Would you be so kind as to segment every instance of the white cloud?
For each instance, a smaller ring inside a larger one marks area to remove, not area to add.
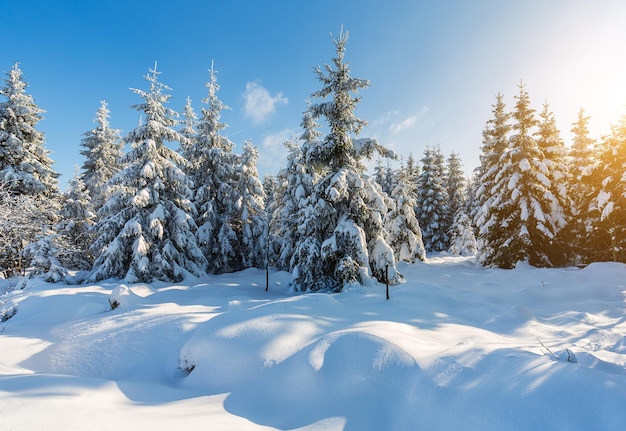
[[[396,134],[409,129],[413,127],[417,123],[418,119],[422,117],[429,112],[429,108],[427,106],[423,106],[421,110],[415,114],[411,115],[404,119],[398,122],[394,123],[389,126],[389,130],[394,134]]]
[[[407,129],[411,128],[415,123],[417,120],[417,115],[413,115],[397,123],[392,124],[390,127],[391,132],[395,134]]]
[[[266,121],[276,110],[277,105],[282,104],[287,104],[289,100],[280,93],[275,94],[277,95],[272,96],[269,91],[258,82],[248,82],[246,85],[246,89],[244,95],[245,100],[244,111],[245,115],[252,119],[255,124],[260,124]]]

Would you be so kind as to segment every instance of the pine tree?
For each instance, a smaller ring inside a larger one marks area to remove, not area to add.
[[[319,176],[314,167],[306,162],[303,152],[303,148],[311,148],[318,144],[318,140],[323,134],[318,130],[319,126],[311,115],[308,102],[301,124],[303,132],[299,138],[302,142],[302,146],[294,142],[288,141],[284,144],[288,152],[286,168],[279,172],[274,204],[271,209],[271,235],[272,241],[270,247],[273,259],[280,270],[290,271],[294,270],[293,254],[297,244],[304,240],[302,231],[308,216],[305,210],[315,203],[312,201],[314,184],[318,181]]]
[[[598,162],[597,150],[593,139],[589,137],[588,122],[590,117],[585,115],[585,111],[581,108],[578,113],[577,120],[572,126],[573,140],[569,149],[568,166],[568,188],[567,193],[569,198],[570,208],[569,212],[571,216],[567,225],[561,235],[561,242],[569,244],[571,251],[570,259],[575,263],[589,262],[591,258],[591,250],[593,243],[593,237],[590,233],[592,228],[593,212],[589,213],[590,207],[596,207],[592,203],[597,195],[597,191],[601,185],[599,181],[594,185],[594,178],[590,175],[598,168],[593,168]],[[596,217],[600,215],[596,213]]]
[[[416,212],[422,232],[424,244],[427,252],[448,250],[449,244],[448,233],[451,221],[449,215],[450,209],[448,192],[446,184],[445,159],[439,148],[435,149],[427,148],[422,159],[422,170],[418,182],[418,198]]]
[[[467,184],[462,167],[460,156],[456,153],[452,152],[447,160],[447,166],[446,185],[449,202],[449,217],[448,226],[452,226],[452,222],[456,216],[457,212],[464,210],[466,202]]]
[[[520,91],[512,116],[514,120],[513,129],[515,133],[509,140],[509,146],[500,157],[495,176],[492,199],[486,221],[481,227],[478,244],[482,264],[504,268],[513,268],[517,262],[525,261],[534,266],[551,266],[548,254],[555,232],[549,216],[554,198],[550,193],[551,184],[544,172],[543,156],[533,136],[533,130],[538,124],[523,84],[519,84]]]
[[[462,207],[455,214],[452,226],[450,230],[450,246],[449,251],[452,255],[467,256],[474,256],[477,252],[476,240],[470,217]]]
[[[591,174],[592,179],[599,183],[596,189],[595,197],[591,202],[588,215],[591,221],[592,230],[590,234],[593,239],[591,243],[591,261],[614,261],[626,263],[626,115],[623,115],[618,124],[613,126],[610,135],[603,137],[600,147],[599,161]]]
[[[426,255],[425,248],[422,239],[422,235],[418,220],[415,214],[414,209],[416,204],[417,192],[415,184],[409,180],[409,172],[401,167],[398,176],[398,180],[391,194],[394,200],[394,204],[390,209],[385,216],[385,227],[388,234],[386,240],[393,250],[396,261],[413,262],[417,260],[426,261]]]
[[[497,194],[497,175],[499,171],[501,158],[506,152],[508,148],[508,136],[511,129],[510,122],[510,115],[506,110],[506,106],[503,100],[503,95],[499,92],[496,96],[496,101],[492,108],[493,118],[487,121],[483,134],[483,143],[480,158],[480,165],[475,171],[475,186],[473,196],[474,204],[469,214],[477,229],[477,233],[488,227],[490,223],[489,217],[493,200]],[[481,244],[483,235],[479,235],[478,242],[478,250],[490,254],[487,244]],[[479,255],[477,260],[482,261],[483,257]]]
[[[178,151],[184,158],[190,161],[195,159],[194,151],[197,144],[196,140],[197,136],[198,117],[192,105],[191,97],[187,97],[185,107],[183,113],[183,119],[181,122],[181,127],[180,132],[184,139]]]
[[[241,264],[236,226],[240,217],[239,194],[234,185],[237,180],[236,166],[241,162],[233,152],[234,144],[220,133],[227,127],[220,120],[222,111],[231,109],[216,96],[220,88],[217,82],[217,72],[212,66],[210,70],[210,81],[205,84],[208,90],[208,96],[202,101],[207,105],[201,109],[201,116],[196,126],[197,130],[193,145],[185,155],[191,163],[190,176],[194,184],[193,200],[198,210],[196,221],[198,226],[197,241],[208,261],[208,270],[213,273],[226,273],[241,269]]]
[[[0,270],[4,276],[11,276],[25,271],[29,264],[29,259],[23,255],[24,250],[28,245],[37,241],[43,236],[52,235],[51,228],[56,219],[56,207],[48,198],[24,194],[16,194],[11,191],[11,183],[0,183],[0,241],[2,245],[0,252]]]
[[[119,130],[111,128],[109,124],[109,112],[106,101],[102,101],[94,120],[98,124],[95,128],[85,133],[81,143],[84,148],[81,153],[85,158],[83,165],[82,181],[90,193],[91,200],[94,210],[98,211],[104,204],[108,198],[107,182],[121,169],[120,161],[122,156],[123,143],[121,139]]]
[[[195,237],[194,208],[189,200],[191,183],[179,166],[185,166],[186,160],[176,152],[166,147],[165,142],[180,142],[185,138],[173,128],[177,125],[176,112],[164,106],[172,96],[163,92],[170,88],[159,82],[156,66],[144,77],[150,84],[149,91],[133,89],[145,102],[133,107],[146,116],[142,124],[130,131],[126,139],[132,149],[121,159],[125,167],[113,177],[109,184],[113,187],[111,197],[101,209],[97,230],[100,234],[93,247],[97,257],[89,280],[93,282],[112,277],[125,278],[127,282],[151,282],[154,278],[164,281],[181,281],[187,271],[196,276],[203,275],[206,261],[197,245]]]
[[[387,211],[388,200],[373,179],[365,175],[364,158],[371,158],[375,152],[387,157],[392,154],[373,139],[355,139],[367,122],[356,117],[354,111],[360,99],[351,94],[370,85],[368,81],[351,77],[349,65],[344,62],[348,34],[342,31],[338,39],[333,39],[337,55],[333,60],[334,66],[326,65],[316,69],[316,74],[323,87],[312,95],[319,99],[328,99],[309,107],[314,118],[324,117],[328,121],[329,133],[323,140],[312,145],[306,145],[304,151],[305,157],[321,174],[321,178],[315,185],[309,206],[302,210],[304,216],[301,231],[303,240],[299,242],[294,254],[294,286],[302,290],[317,290],[321,289],[340,290],[347,285],[355,283],[366,283],[372,275],[380,280],[385,280],[385,270],[388,266],[391,282],[400,281],[392,250],[384,240],[383,218]]]
[[[7,99],[0,104],[0,180],[9,205],[24,204],[24,208],[13,207],[29,217],[23,230],[15,235],[10,234],[3,244],[3,252],[0,258],[0,265],[5,266],[9,271],[19,270],[31,264],[37,256],[35,263],[42,262],[44,252],[53,252],[52,248],[40,247],[35,254],[36,244],[45,238],[49,239],[54,234],[53,227],[58,217],[59,203],[58,174],[52,168],[53,161],[44,145],[44,134],[36,129],[44,111],[36,105],[33,97],[26,92],[27,84],[23,79],[22,73],[17,62],[7,74],[4,87],[0,88],[0,94]],[[7,232],[17,233],[13,229],[23,217],[19,216],[17,220],[10,220]],[[55,256],[45,256],[51,259]]]
[[[93,258],[90,253],[89,249],[94,238],[93,226],[95,225],[96,216],[88,189],[80,176],[77,172],[70,182],[68,190],[64,193],[60,213],[60,220],[55,228],[59,235],[60,248],[58,258],[60,263],[66,268],[73,270],[89,270],[93,264]]]
[[[571,244],[560,238],[560,234],[572,217],[569,211],[570,207],[567,194],[567,186],[568,182],[566,160],[566,149],[556,125],[554,117],[546,101],[539,117],[538,128],[534,136],[542,159],[536,163],[540,178],[546,182],[549,193],[545,197],[549,205],[549,210],[546,214],[549,224],[549,230],[555,235],[546,251],[552,265],[564,266],[568,260]],[[545,178],[541,177],[542,173]]]
[[[258,158],[258,149],[249,142],[245,142],[243,149],[237,189],[241,197],[240,211],[241,241],[242,246],[241,257],[243,268],[265,268],[267,225],[264,206],[265,194],[262,184],[258,177],[256,162]]]
[[[58,174],[52,168],[53,161],[49,156],[49,152],[44,145],[44,134],[35,128],[42,117],[43,110],[37,106],[32,96],[26,93],[27,84],[23,79],[22,73],[17,62],[7,74],[4,87],[0,89],[0,94],[6,98],[5,102],[0,103],[0,180],[9,186],[11,192],[17,194],[24,194],[58,198]]]

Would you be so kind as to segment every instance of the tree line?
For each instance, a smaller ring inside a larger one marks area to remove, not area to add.
[[[74,282],[97,282],[111,277],[130,282],[179,281],[188,275],[231,272],[252,267],[292,271],[295,289],[338,291],[351,284],[368,284],[376,281],[403,282],[396,262],[426,260],[426,252],[441,251],[475,256],[481,265],[510,268],[522,260],[536,266],[562,266],[602,260],[624,261],[624,166],[626,154],[626,119],[598,143],[588,137],[587,118],[582,109],[572,130],[575,140],[566,148],[547,103],[537,118],[522,83],[513,110],[508,112],[501,93],[496,96],[492,118],[485,124],[480,162],[471,179],[465,178],[459,156],[453,152],[447,159],[438,147],[426,149],[417,163],[412,154],[394,170],[382,161],[399,157],[374,139],[358,137],[368,122],[355,116],[359,90],[370,86],[369,81],[352,77],[345,56],[348,34],[343,32],[333,40],[336,56],[315,73],[321,85],[303,111],[300,137],[284,144],[289,154],[285,168],[261,181],[256,166],[258,149],[248,141],[237,154],[234,143],[223,135],[222,110],[231,109],[218,98],[217,72],[211,66],[206,97],[198,115],[188,98],[182,116],[167,106],[172,90],[160,81],[156,65],[146,74],[147,90],[134,89],[141,102],[132,107],[142,114],[141,123],[124,137],[110,125],[110,113],[104,100],[95,116],[96,126],[84,134],[81,143],[84,162],[70,182],[67,192],[61,194],[43,134],[35,129],[44,112],[26,91],[27,85],[17,64],[10,70],[0,93],[6,100],[0,104],[0,234],[3,240],[0,265],[7,276],[25,269],[50,281],[68,280],[69,271],[77,271]],[[379,157],[373,176],[366,173],[365,160]],[[320,121],[324,121],[328,134],[321,133]]]

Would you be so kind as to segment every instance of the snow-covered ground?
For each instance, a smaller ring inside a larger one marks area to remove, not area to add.
[[[537,269],[524,266],[510,271],[476,267],[470,258],[432,256],[427,263],[399,266],[408,283],[391,288],[391,300],[385,300],[385,286],[354,288],[339,294],[295,294],[289,291],[289,273],[271,273],[270,291],[265,293],[265,273],[257,270],[199,279],[176,285],[155,284],[69,286],[32,281],[25,290],[12,290],[0,296],[0,311],[17,307],[16,315],[0,325],[0,431],[11,430],[287,430],[623,430],[626,423],[626,264],[598,263],[583,269]],[[109,299],[118,300],[119,307],[111,312]],[[1,280],[0,292],[9,287],[8,281]]]

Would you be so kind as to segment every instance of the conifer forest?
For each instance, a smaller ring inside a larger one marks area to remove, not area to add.
[[[370,81],[354,77],[346,57],[347,31],[332,39],[335,55],[328,64],[314,70],[320,88],[312,88],[310,102],[302,107],[301,136],[283,143],[289,159],[279,172],[259,178],[257,167],[258,150],[252,142],[235,143],[225,136],[220,114],[230,107],[220,99],[216,69],[210,68],[206,84],[207,94],[201,106],[193,106],[189,100],[180,114],[167,106],[173,94],[155,65],[147,70],[144,89],[134,89],[141,122],[122,137],[104,100],[80,140],[84,161],[63,193],[43,134],[37,128],[44,112],[29,91],[24,73],[17,62],[6,74],[0,93],[0,267],[4,278],[19,274],[79,284],[114,278],[128,282],[179,281],[189,275],[224,274],[251,268],[273,268],[291,273],[296,291],[340,291],[349,285],[367,285],[375,280],[396,285],[404,280],[397,263],[424,261],[432,251],[472,257],[483,267],[513,268],[521,261],[535,267],[585,266],[598,261],[626,262],[626,115],[597,140],[589,136],[589,115],[582,106],[571,128],[572,142],[563,141],[549,104],[534,105],[523,81],[514,95],[495,94],[490,119],[484,124],[479,166],[467,172],[457,153],[443,154],[438,146],[429,146],[420,154],[396,154],[376,139],[362,136],[368,123],[354,113]],[[374,170],[366,168],[369,161],[375,162]]]

